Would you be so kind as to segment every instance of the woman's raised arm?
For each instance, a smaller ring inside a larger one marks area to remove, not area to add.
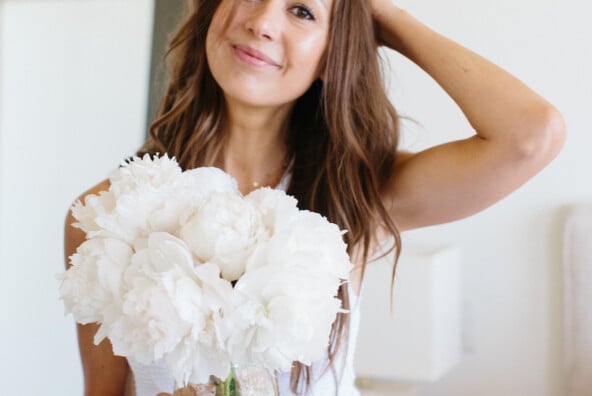
[[[476,133],[473,137],[437,146],[409,156],[403,156],[384,191],[384,200],[399,228],[403,230],[451,221],[471,215],[491,205],[517,188],[538,172],[556,156],[562,146],[565,136],[565,127],[562,117],[554,107],[516,78],[487,60],[425,26],[405,11],[397,7],[389,0],[372,0],[371,4],[379,42],[403,54],[430,75],[459,106]]]
[[[98,345],[94,345],[93,339],[98,327],[97,323],[84,325],[77,324],[78,341],[84,376],[84,396],[122,396],[130,394],[126,389],[126,384],[129,368],[125,358],[114,356],[110,342],[106,339]],[[70,210],[66,218],[64,234],[65,234],[64,242],[66,267],[70,267],[69,258],[85,240],[85,235],[83,231],[72,226],[75,221]],[[97,194],[101,191],[108,189],[109,183],[105,181],[87,192],[79,198],[83,199],[87,194]]]

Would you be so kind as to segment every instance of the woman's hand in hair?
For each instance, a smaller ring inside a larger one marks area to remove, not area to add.
[[[368,0],[370,4],[370,7],[374,21],[375,33],[377,44],[380,46],[385,45],[392,49],[397,50],[395,44],[391,42],[393,39],[388,37],[388,28],[389,20],[392,19],[394,13],[401,11],[392,0]]]

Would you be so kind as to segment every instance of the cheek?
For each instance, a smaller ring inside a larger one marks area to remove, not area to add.
[[[292,47],[292,51],[294,55],[294,58],[299,64],[317,75],[322,71],[324,67],[323,60],[326,49],[327,39],[327,34],[319,34],[314,36],[301,40],[295,42]]]

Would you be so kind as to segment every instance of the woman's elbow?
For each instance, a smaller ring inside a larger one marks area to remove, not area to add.
[[[541,167],[543,167],[553,160],[558,154],[563,146],[566,136],[566,126],[562,115],[556,108],[549,104],[545,104],[536,110],[530,117],[528,132],[520,140],[517,144],[518,152],[521,159],[534,163]]]

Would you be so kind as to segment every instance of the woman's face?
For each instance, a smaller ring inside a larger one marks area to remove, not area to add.
[[[333,0],[222,0],[213,18],[206,38],[206,52],[210,70],[226,96],[245,104],[260,106],[278,106],[293,102],[306,91],[321,74],[321,62],[327,45],[331,4]]]

